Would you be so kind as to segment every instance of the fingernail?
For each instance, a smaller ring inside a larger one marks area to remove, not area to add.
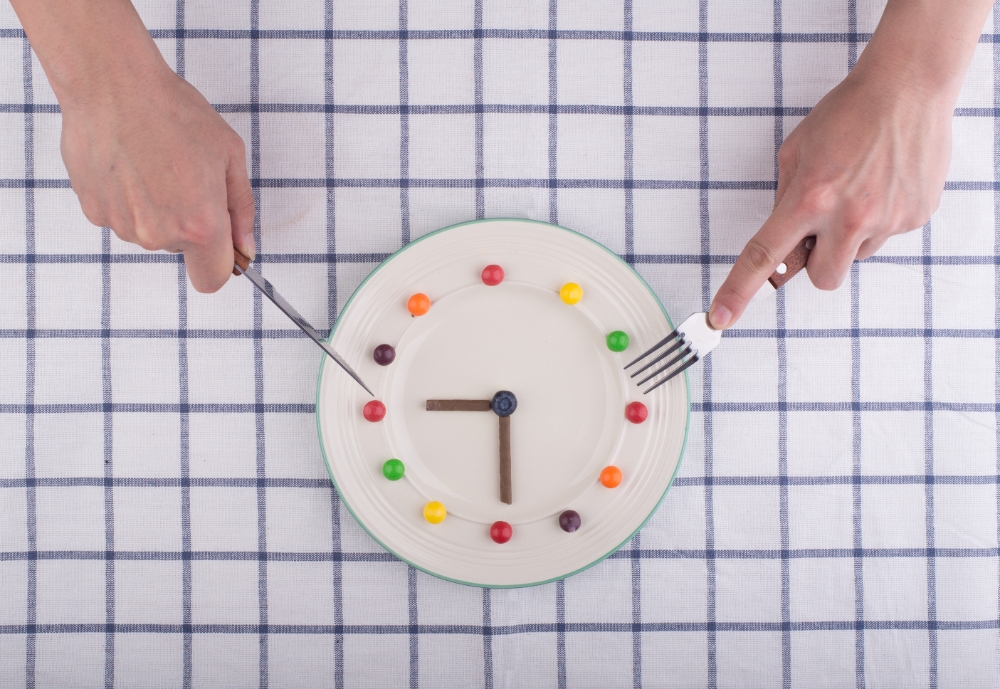
[[[246,255],[253,261],[255,258],[255,241],[252,233],[246,234],[245,243],[245,248],[241,248],[241,251]]]
[[[729,325],[733,315],[729,309],[722,305],[713,305],[709,315],[709,319],[713,327],[720,330],[725,328]]]

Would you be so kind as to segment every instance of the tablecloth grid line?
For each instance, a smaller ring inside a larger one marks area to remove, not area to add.
[[[673,487],[736,486],[821,486],[852,485],[858,482],[862,485],[884,486],[895,485],[992,485],[1000,483],[1000,474],[933,475],[919,474],[914,475],[882,474],[856,476],[831,474],[822,476],[716,475],[712,477],[682,476],[674,480]],[[0,478],[0,488],[35,488],[105,486],[109,480],[114,487],[141,488],[254,488],[260,486],[268,488],[305,488],[312,489],[329,487],[327,479],[281,478],[268,478],[261,480],[254,478],[183,478],[117,477],[110,479],[83,476],[79,477],[31,478]]]
[[[630,636],[636,629],[631,622],[602,622],[598,623],[531,623],[488,627],[477,625],[421,625],[415,630],[408,624],[345,625],[341,628],[334,625],[271,624],[266,627],[255,624],[194,624],[189,631],[194,634],[277,635],[349,635],[408,636],[412,633],[434,635],[468,635],[486,638],[536,633],[555,634],[617,633]],[[702,622],[670,622],[642,623],[640,631],[645,633],[668,632],[742,632],[779,633],[787,627],[783,622],[719,622],[713,625]],[[1000,629],[1000,621],[995,620],[930,622],[923,619],[909,620],[869,620],[864,623],[865,629],[871,631],[963,631]],[[0,625],[0,634],[103,634],[109,631],[108,625],[101,623],[36,624],[32,629],[25,625]],[[182,634],[186,630],[183,624],[119,623],[110,628],[113,634]],[[825,631],[851,631],[859,628],[856,622],[847,620],[792,622],[788,628],[794,632]]]
[[[896,548],[869,548],[856,551],[852,548],[799,549],[677,549],[631,548],[611,554],[608,559],[629,560],[702,559],[708,558],[734,560],[824,559],[861,557],[868,558],[924,558],[930,556],[938,558],[969,559],[997,557],[1000,551],[997,547],[979,548],[930,548],[924,547]],[[99,550],[61,551],[0,551],[0,561],[75,560],[160,561],[257,561],[262,558],[269,562],[346,562],[350,563],[397,562],[395,556],[382,552],[337,552],[257,551],[226,550],[222,551],[132,551],[119,549],[114,551]]]
[[[114,415],[109,409],[112,393],[110,338],[101,337],[101,369],[103,408],[103,464],[105,481],[104,486],[104,527],[106,552],[115,552],[114,488],[113,484],[114,472]],[[107,689],[114,688],[115,633],[114,635],[116,590],[115,583],[115,558],[105,558],[105,614],[106,618],[104,682]],[[105,263],[101,270],[101,310],[102,330],[110,326],[110,309],[111,287],[110,265]],[[102,251],[110,252],[110,230],[102,227]]]
[[[92,253],[73,254],[53,253],[33,253],[29,254],[0,254],[0,264],[85,264],[106,263],[122,265],[183,263],[172,254]],[[884,264],[905,266],[920,265],[971,266],[980,265],[1000,265],[1000,257],[988,255],[885,255],[870,256],[859,265]],[[356,264],[379,263],[389,256],[376,253],[342,253],[338,254],[318,253],[275,253],[267,256],[258,256],[254,261],[259,265],[266,264],[335,263]],[[729,254],[633,254],[631,263],[645,265],[732,265],[737,256]],[[723,337],[739,337],[754,333],[778,333],[777,329],[735,327],[724,332]],[[30,332],[30,334],[52,332],[90,332],[90,329],[63,329],[41,328],[28,331],[21,329],[0,329],[0,333]],[[853,332],[842,329],[794,328],[784,331],[788,333],[824,333]],[[188,336],[199,333],[253,332],[239,329],[213,329],[202,328],[187,330]],[[860,328],[860,333],[915,332],[915,329],[885,328]],[[109,331],[122,333],[135,332],[165,333],[178,332],[172,329],[119,329]],[[935,332],[977,332],[992,333],[994,329],[935,329]],[[270,328],[259,331],[265,333],[300,333],[293,329]]]
[[[702,254],[711,254],[711,243],[708,190],[709,168],[707,99],[708,95],[707,24],[708,16],[708,0],[699,0],[698,83],[699,105],[699,193],[700,249]],[[705,485],[706,598],[707,637],[707,681],[709,689],[718,689],[718,658],[716,606],[717,583],[716,578],[714,511],[714,488],[710,485]],[[704,474],[707,479],[713,477],[714,452],[712,411],[710,407],[703,415],[704,451]],[[711,277],[710,266],[703,263],[701,267],[701,284],[702,310],[708,312],[711,300]],[[702,399],[710,403],[712,399],[713,371],[712,361],[710,357],[703,361],[703,382]]]
[[[417,596],[417,573],[412,565],[407,564],[407,603],[409,624],[407,629],[409,652],[409,689],[419,689],[419,626]]]
[[[407,30],[408,14],[407,0],[400,0],[399,7],[399,31],[398,35],[399,53],[399,93],[400,145],[399,153],[400,159],[400,179],[405,181],[400,186],[400,207],[401,245],[406,246],[410,241],[410,202],[408,189],[409,183],[410,128],[409,119],[409,80],[408,47],[409,34]]]
[[[993,171],[995,180],[1000,180],[1000,45],[995,40],[992,48],[994,121],[993,132]],[[996,428],[995,435],[997,471],[1000,475],[1000,336],[995,340],[994,361],[995,373],[994,371],[995,399],[997,403],[995,419]],[[994,267],[994,325],[1000,328],[1000,262]],[[1000,193],[994,192],[994,252],[1000,256]],[[1000,482],[996,490],[997,524],[997,541],[1000,545]],[[995,35],[1000,30],[1000,15],[994,6],[993,17],[993,31]],[[1000,620],[1000,580],[998,580],[997,616]]]
[[[790,548],[787,431],[788,422],[787,409],[784,404],[787,400],[788,378],[788,366],[786,340],[784,335],[786,320],[786,303],[784,290],[776,293],[776,328],[779,334],[776,340],[777,360],[777,392],[779,405],[778,422],[779,529],[781,550],[780,593],[780,605],[782,625],[781,644],[782,689],[791,689],[791,656],[790,563],[787,553]],[[775,40],[772,51],[774,104],[776,112],[782,112],[784,103],[783,43]],[[778,153],[784,138],[784,118],[775,116],[773,128],[774,135],[773,169],[774,180],[779,179]],[[782,28],[782,0],[774,0],[772,13],[775,34],[780,35]]]
[[[477,30],[446,29],[442,30],[334,30],[256,29],[245,29],[162,29],[148,30],[153,39],[216,39],[253,40],[290,39],[313,40],[412,40],[475,39]],[[633,31],[627,40],[642,41],[704,42],[709,43],[726,42],[843,43],[867,43],[873,33],[850,30],[846,32],[823,32],[811,33],[791,32],[779,34],[760,32],[681,32]],[[606,30],[500,29],[481,29],[483,38],[510,39],[591,40],[626,41],[625,31]],[[0,38],[22,39],[26,36],[20,28],[0,28]],[[980,35],[978,43],[996,43],[998,31]]]
[[[624,115],[624,154],[623,177],[625,182],[624,199],[624,238],[625,260],[631,265],[634,252],[634,193],[631,185],[634,171],[634,137],[633,80],[632,69],[633,47],[632,43],[633,13],[632,0],[624,0],[623,5],[624,12],[623,23],[624,34],[623,45],[623,93]]]
[[[324,42],[324,102],[327,112],[324,123],[325,173],[327,178],[334,177],[337,163],[335,142],[337,134],[335,118],[329,108],[335,101],[336,95],[334,85],[334,46],[332,36]],[[331,567],[334,623],[342,630],[344,622],[343,609],[343,578],[342,557],[332,558]],[[327,188],[325,201],[326,245],[328,255],[337,255],[336,224],[337,220],[336,189]],[[338,262],[330,260],[327,264],[327,322],[332,326],[338,317],[340,305],[338,299]],[[331,553],[341,553],[342,541],[339,493],[330,486],[331,532]],[[344,635],[341,631],[335,634],[333,658],[334,689],[344,689]],[[329,32],[333,29],[333,0],[324,0],[324,29]],[[320,479],[324,483],[329,484],[326,479]]]
[[[933,625],[937,620],[936,563],[935,551],[934,502],[934,411],[931,405],[925,404],[933,399],[933,339],[925,336],[924,341],[924,354],[923,381],[925,405],[924,418],[924,443],[925,473],[929,479],[925,484],[925,535],[928,553],[926,566],[928,619],[931,624],[928,635],[930,661],[929,674],[930,689],[938,689],[938,635]],[[930,330],[933,326],[933,286],[932,265],[923,265],[923,305],[925,330]],[[922,229],[922,252],[927,253],[931,246],[932,224],[929,220]]]
[[[707,413],[715,411],[730,412],[769,412],[792,411],[838,412],[849,411],[860,412],[923,411],[929,408],[938,411],[977,412],[989,413],[996,412],[1000,405],[996,403],[914,402],[785,402],[697,402],[691,403],[692,411]],[[0,414],[29,414],[102,413],[106,411],[116,413],[178,413],[182,408],[180,404],[163,403],[60,403],[27,405],[4,403],[0,405]],[[190,413],[250,413],[254,414],[275,413],[309,414],[314,405],[309,404],[251,403],[208,403],[187,405]],[[706,357],[705,364],[712,360]]]
[[[624,148],[623,177],[625,181],[624,200],[624,260],[634,268],[634,196],[632,185],[634,170],[633,66],[633,0],[623,0],[623,101],[625,109],[624,120]],[[638,532],[631,540],[629,551],[630,555],[632,621],[633,625],[632,640],[632,689],[641,689],[643,660],[641,627],[642,617],[641,580],[642,582],[641,559],[635,555],[641,549],[641,536]]]
[[[557,0],[550,0],[548,15],[549,28],[548,37],[548,105],[549,109],[548,124],[548,169],[549,207],[549,223],[558,224],[558,195],[552,181],[558,177],[557,158],[557,148],[558,114],[554,107],[558,102],[558,78],[557,57],[558,41],[554,33],[557,26]],[[559,685],[561,689],[565,682],[564,677]]]
[[[858,479],[862,474],[861,420],[860,403],[860,372],[861,366],[860,337],[852,337],[851,349],[852,429],[852,466],[854,477],[852,496],[852,520],[855,557],[854,564],[855,613],[856,617],[855,652],[856,689],[865,689],[865,657],[864,634],[866,622],[864,618],[864,589],[863,558],[858,553],[863,553],[862,534],[862,491]],[[860,267],[855,262],[850,269],[851,315],[851,331],[858,331],[860,327]],[[847,0],[849,33],[855,34],[857,30],[857,0]],[[857,61],[857,39],[848,42],[848,72],[852,71]]]
[[[493,652],[492,633],[486,631],[492,629],[492,604],[491,589],[484,588],[482,594],[482,615],[484,630],[483,636],[484,684],[484,689],[493,689],[494,685],[493,664]]]
[[[255,190],[260,188],[277,189],[338,187],[349,188],[409,188],[471,189],[480,184],[477,180],[456,178],[337,178],[333,179],[311,178],[269,178],[251,177],[251,184]],[[591,178],[563,178],[543,179],[521,178],[486,178],[480,183],[485,187],[509,189],[548,188],[552,194],[556,189],[585,189],[624,190],[627,184],[622,180]],[[772,191],[777,187],[776,181],[704,181],[682,180],[633,180],[630,184],[631,188],[645,190],[700,190]],[[64,179],[43,179],[5,178],[0,180],[0,189],[36,188],[71,189],[69,181]],[[982,181],[947,181],[944,191],[1000,191],[1000,182]],[[159,259],[136,259],[141,260],[163,260]]]
[[[259,556],[257,584],[258,610],[261,629],[258,640],[259,661],[258,666],[258,686],[262,689],[269,687],[268,598],[268,577],[266,557],[267,545],[267,489],[258,484],[257,493],[257,536]],[[253,350],[254,364],[254,396],[257,409],[255,413],[256,465],[257,479],[266,479],[266,451],[264,414],[262,410],[264,382],[263,349],[262,339],[255,337]],[[250,101],[253,105],[259,102],[260,73],[259,20],[259,0],[250,0],[250,12],[251,34],[249,42],[250,56]],[[250,168],[252,176],[259,176],[261,167],[261,152],[260,113],[252,110],[250,114]],[[255,210],[253,232],[256,246],[261,253],[265,248],[261,234],[260,189],[254,189]],[[253,318],[255,331],[261,329],[263,317],[262,296],[258,290],[253,290]]]
[[[28,625],[33,626],[37,618],[37,561],[28,561],[26,599],[26,620]],[[31,550],[37,550],[37,499],[35,486],[26,484],[27,543]],[[36,353],[34,340],[26,340],[26,369],[25,390],[26,410],[33,408],[34,400]],[[26,111],[24,121],[24,146],[25,178],[30,179],[34,174],[34,118],[31,112]],[[36,270],[34,264],[27,264],[26,269],[26,325],[32,330],[36,322]],[[34,414],[25,411],[25,476],[29,481],[35,478],[34,444]],[[35,216],[33,187],[25,185],[25,250],[33,252],[35,248]],[[33,103],[33,80],[30,44],[22,31],[22,79],[25,103]],[[29,631],[26,635],[25,670],[25,684],[28,689],[35,688],[36,635]]]
[[[556,622],[555,627],[556,637],[557,689],[564,689],[567,685],[566,646],[566,636],[567,626],[565,616],[565,580],[557,580],[556,585],[555,597],[556,609]]]
[[[179,413],[180,432],[179,445],[181,481],[181,540],[184,559],[182,563],[182,617],[184,628],[182,646],[182,689],[191,689],[193,674],[193,657],[194,637],[190,630],[193,623],[193,587],[191,505],[190,443],[189,368],[187,337],[187,288],[188,276],[182,256],[178,256],[177,272],[178,316],[179,329],[185,335],[178,338],[178,366],[179,386],[178,393],[181,406]],[[184,34],[186,23],[186,9],[185,0],[175,0],[175,20],[177,32],[175,43],[175,72],[182,78],[186,78],[186,42]]]
[[[686,106],[622,106],[598,104],[561,104],[557,105],[476,103],[441,105],[430,104],[406,106],[407,115],[480,114],[587,114],[617,116],[683,117],[696,117],[703,113],[713,117],[804,117],[811,111],[810,107],[785,107],[778,109],[768,106],[708,106],[704,107]],[[362,104],[274,103],[262,102],[257,104],[243,103],[212,103],[213,108],[221,114],[240,114],[254,112],[268,114],[321,114],[400,115],[402,106],[381,104]],[[0,103],[0,114],[20,114],[28,112],[43,114],[61,114],[60,105],[53,104]],[[992,107],[956,107],[953,116],[963,118],[993,118],[998,108]],[[46,178],[38,178],[33,183],[46,184]]]
[[[484,96],[483,51],[483,0],[475,0],[473,10],[474,33],[473,56],[473,68],[475,115],[474,119],[475,165],[474,175],[477,182],[475,204],[475,219],[484,219],[486,211],[484,187],[480,183],[485,175]]]

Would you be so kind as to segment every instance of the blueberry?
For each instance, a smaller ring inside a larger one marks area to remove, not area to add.
[[[376,363],[381,366],[387,366],[393,362],[396,354],[394,348],[388,344],[380,344],[375,349],[373,353],[373,357]]]
[[[509,391],[501,390],[494,395],[491,401],[492,410],[499,416],[509,416],[514,413],[517,407],[517,400],[514,394]]]

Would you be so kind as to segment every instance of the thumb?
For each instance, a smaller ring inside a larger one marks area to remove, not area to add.
[[[253,236],[253,232],[255,213],[255,202],[251,185],[246,170],[244,148],[240,145],[238,155],[231,156],[226,173],[227,201],[228,211],[230,216],[233,246],[252,260],[255,256],[255,244]]]

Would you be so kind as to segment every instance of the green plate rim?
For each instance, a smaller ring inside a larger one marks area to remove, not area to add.
[[[320,420],[320,392],[323,372],[327,357],[323,354],[317,378],[315,410],[316,425],[322,456],[330,479],[341,501],[355,520],[373,540],[399,560],[423,572],[440,579],[472,587],[497,589],[524,588],[542,585],[570,577],[598,564],[617,552],[639,532],[659,508],[675,479],[685,455],[690,423],[690,387],[687,370],[683,374],[687,401],[684,436],[677,464],[667,486],[654,507],[635,530],[619,544],[592,562],[564,575],[526,584],[489,584],[463,581],[442,575],[407,560],[380,541],[358,516],[340,491],[327,458]],[[648,290],[660,308],[671,330],[675,328],[669,315],[654,291],[637,271],[612,250],[590,237],[579,232],[547,222],[520,218],[501,218],[480,219],[453,224],[426,234],[398,249],[374,268],[358,286],[340,310],[340,315],[347,311],[358,292],[383,266],[403,252],[428,238],[456,228],[488,222],[503,221],[547,225],[581,237],[603,249],[631,271]],[[325,341],[330,342],[341,319],[339,315]]]

